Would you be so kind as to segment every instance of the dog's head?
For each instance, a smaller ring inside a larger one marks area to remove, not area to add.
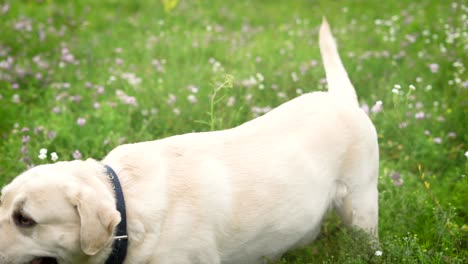
[[[112,243],[114,230],[121,219],[119,213],[115,208],[115,201],[104,176],[105,169],[97,162],[93,160],[81,161],[63,162],[35,167],[23,173],[2,189],[0,209],[0,263],[13,264],[86,263],[97,258],[104,260],[110,249]]]

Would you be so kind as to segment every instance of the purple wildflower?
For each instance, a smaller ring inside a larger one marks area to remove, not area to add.
[[[382,111],[383,111],[383,102],[379,100],[380,101],[377,101],[374,105],[373,107],[372,105],[371,112],[374,113],[378,113]]]
[[[26,147],[28,146],[22,145],[20,149],[20,152],[23,154],[28,154],[29,152],[28,148]]]
[[[430,65],[429,63],[429,67],[432,73],[434,73],[438,72],[439,68],[439,65],[435,63],[431,63]]]
[[[419,113],[418,111],[415,115],[415,118],[418,119],[424,119],[425,115],[425,113],[421,111]]]
[[[7,3],[3,5],[2,8],[2,13],[5,14],[8,12],[10,7],[8,3]]]
[[[26,135],[22,137],[22,143],[24,144],[29,142],[30,140],[30,136],[28,135]]]
[[[77,160],[82,158],[82,155],[80,151],[79,150],[75,150],[72,155],[75,160]]]
[[[60,108],[56,106],[56,107],[53,108],[52,111],[57,114],[59,114],[61,112]]]
[[[54,139],[57,135],[58,134],[54,131],[50,131],[47,133],[47,137],[50,139]]]
[[[84,126],[86,123],[86,119],[81,117],[77,119],[76,123],[80,126]]]
[[[399,128],[406,128],[408,125],[408,123],[406,122],[402,122],[399,124]]]
[[[401,174],[397,172],[393,171],[392,171],[389,176],[392,178],[394,186],[400,187],[403,183],[403,179],[401,178]]]

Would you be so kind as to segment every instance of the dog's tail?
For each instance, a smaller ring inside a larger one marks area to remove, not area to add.
[[[335,41],[332,34],[328,22],[324,16],[320,29],[319,36],[319,42],[320,50],[325,70],[328,87],[329,92],[338,96],[354,102],[358,105],[357,96],[354,87],[351,82],[345,69],[340,58],[336,45]]]

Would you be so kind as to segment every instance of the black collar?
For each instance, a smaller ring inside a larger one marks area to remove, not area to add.
[[[106,261],[105,264],[122,264],[124,261],[127,253],[128,241],[126,213],[125,203],[122,188],[119,181],[117,175],[111,167],[107,165],[103,165],[106,169],[106,174],[108,178],[112,181],[112,185],[115,192],[116,198],[116,207],[119,212],[121,216],[121,222],[117,225],[114,239],[111,254]]]

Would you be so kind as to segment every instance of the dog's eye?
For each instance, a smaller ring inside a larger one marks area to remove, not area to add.
[[[19,211],[18,211],[13,214],[13,219],[15,224],[19,227],[31,227],[35,225],[36,223],[33,219],[26,215],[23,212]]]

